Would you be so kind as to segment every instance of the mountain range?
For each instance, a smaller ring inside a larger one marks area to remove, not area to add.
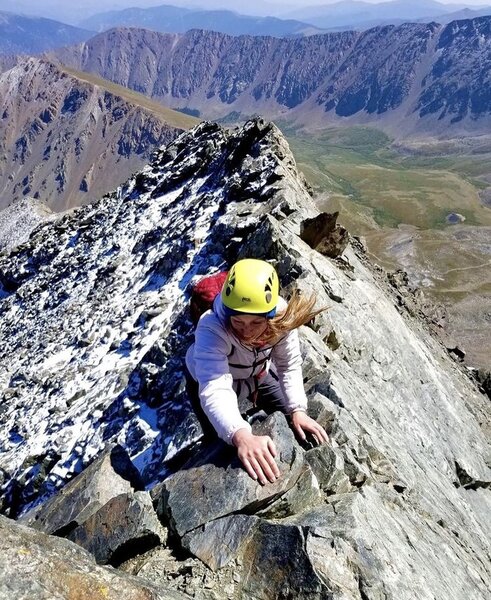
[[[370,3],[357,0],[345,0],[318,6],[308,6],[285,12],[282,16],[301,20],[308,23],[315,23],[317,27],[332,29],[365,29],[386,24],[400,24],[406,22],[430,22],[445,23],[462,18],[473,18],[491,14],[491,6],[483,8],[461,4],[447,4],[431,0],[395,0],[388,2]]]
[[[196,122],[192,118],[170,111],[159,105],[117,86],[111,88],[110,83],[91,78],[82,73],[68,72],[49,62],[34,58],[27,58],[11,69],[0,75],[0,100],[2,107],[0,122],[0,209],[11,202],[27,196],[43,200],[51,210],[59,211],[90,202],[116,187],[133,171],[142,166],[158,146],[171,140],[187,126]]]
[[[205,29],[235,35],[267,35],[279,37],[287,36],[310,35],[323,32],[322,29],[312,24],[303,23],[298,20],[248,16],[225,10],[216,11],[204,10],[193,10],[166,5],[149,8],[131,8],[121,11],[112,11],[95,15],[81,22],[80,26],[89,30],[101,31],[120,26],[148,28],[155,31],[179,33],[194,29]]]
[[[49,49],[77,43],[89,39],[94,32],[46,18],[36,18],[5,12],[0,12],[0,54],[35,54]]]
[[[451,4],[429,0],[403,0],[372,2],[353,0],[334,1],[312,5],[307,2],[274,2],[251,0],[247,3],[236,0],[206,0],[206,6],[198,0],[175,0],[166,2],[162,0],[112,0],[110,7],[111,12],[119,12],[134,8],[141,9],[154,8],[168,3],[177,8],[195,11],[217,11],[228,10],[239,14],[258,17],[272,16],[283,19],[294,19],[306,22],[312,22],[316,26],[322,26],[315,22],[316,18],[325,19],[330,15],[333,19],[343,18],[345,26],[352,26],[360,21],[360,16],[369,20],[405,17],[410,19],[425,18],[435,20],[449,13],[454,13],[464,9],[481,10],[481,7],[464,2]],[[84,0],[83,5],[75,3],[61,3],[57,0],[40,0],[35,3],[25,0],[15,0],[15,11],[12,6],[12,0],[0,0],[0,10],[20,13],[29,15],[46,17],[79,26],[87,18],[101,14],[104,9],[99,0]]]
[[[0,54],[18,53],[31,54],[87,40],[94,33],[116,27],[139,27],[167,33],[182,33],[192,29],[204,29],[234,35],[245,35],[285,37],[309,35],[330,31],[363,30],[382,25],[410,22],[436,22],[446,24],[453,20],[474,18],[491,14],[491,7],[475,9],[464,5],[448,5],[430,0],[420,0],[416,3],[405,0],[397,0],[375,4],[354,0],[347,0],[323,6],[305,7],[292,12],[293,17],[289,17],[287,11],[279,18],[276,14],[279,6],[257,5],[258,14],[251,12],[254,4],[238,7],[238,11],[220,9],[216,10],[162,4],[143,8],[132,7],[95,14],[77,19],[77,27],[61,22],[66,14],[65,10],[50,10],[51,4],[46,1],[35,6],[20,3],[16,5],[17,10],[25,12],[22,16],[8,12],[0,12]],[[58,20],[33,16],[32,12],[45,16],[49,14]],[[0,10],[7,3],[0,1]]]
[[[311,127],[324,127],[329,124],[372,123],[399,138],[412,134],[451,136],[489,131],[491,112],[491,16],[459,21],[443,26],[434,23],[379,27],[363,32],[342,32],[292,39],[242,36],[234,37],[214,32],[193,31],[182,34],[162,34],[141,29],[116,29],[104,32],[79,45],[63,49],[49,55],[77,69],[94,73],[159,100],[168,106],[212,118],[238,118],[257,113],[273,118]]]
[[[290,19],[287,12],[282,18],[267,16],[248,16],[228,10],[199,10],[167,5],[145,8],[130,8],[99,13],[79,22],[79,26],[86,29],[100,32],[114,27],[140,27],[162,32],[182,33],[192,29],[205,29],[235,35],[269,35],[279,37],[302,35],[344,30],[363,30],[382,25],[410,22],[428,23],[433,21],[444,25],[454,20],[474,18],[481,16],[491,15],[491,7],[481,8],[473,8],[457,5],[449,5],[429,0],[410,2],[406,0],[397,0],[375,4],[359,1],[347,0],[322,6],[301,8],[292,12]]]

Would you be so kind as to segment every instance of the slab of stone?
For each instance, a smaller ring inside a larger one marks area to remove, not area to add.
[[[0,515],[0,600],[184,600],[190,596],[167,588],[163,585],[151,583],[111,568],[98,566],[91,555],[87,551],[70,541],[40,532],[4,517]]]
[[[165,543],[167,536],[154,510],[150,495],[146,492],[137,492],[130,494],[122,494],[112,499],[74,530],[68,534],[67,538],[81,546],[91,553],[99,564],[110,564],[115,566],[137,554],[142,553],[157,545]]]
[[[338,449],[333,449],[329,444],[324,444],[306,452],[305,459],[317,479],[319,487],[325,492],[330,493],[344,493],[350,491],[352,487],[349,478],[345,472],[343,456]]]
[[[256,512],[256,515],[268,519],[281,519],[303,511],[319,504],[323,502],[324,496],[316,476],[308,465],[306,465],[303,472],[294,486],[284,494],[263,509]]]
[[[161,519],[176,533],[181,537],[186,533],[211,521],[235,513],[253,513],[290,489],[295,484],[303,470],[303,451],[296,441],[283,413],[278,412],[271,415],[261,423],[254,424],[254,433],[261,435],[269,435],[276,444],[277,452],[276,458],[281,476],[276,482],[262,486],[248,475],[235,455],[235,449],[219,446],[216,454],[206,464],[181,470],[164,481],[157,504],[157,511]]]
[[[250,543],[244,551],[243,560],[244,567],[241,593],[243,598],[253,598],[257,600],[269,600],[273,598],[291,598],[297,600],[329,600],[333,598],[331,591],[318,576],[306,551],[306,539],[302,526],[262,521]]]
[[[238,556],[242,548],[252,537],[259,524],[259,517],[244,515],[231,515],[208,523],[186,534],[182,539],[182,545],[214,571],[223,567]]]
[[[100,456],[79,475],[70,482],[56,495],[40,506],[22,516],[19,521],[46,533],[64,535],[75,528],[96,512],[110,500],[116,496],[134,491],[144,489],[137,470],[133,465],[126,451],[120,445],[114,445]]]

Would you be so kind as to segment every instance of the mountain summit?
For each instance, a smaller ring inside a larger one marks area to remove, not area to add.
[[[233,132],[205,122],[158,151],[151,163],[114,193],[38,228],[27,243],[0,257],[1,365],[0,458],[3,512],[13,517],[36,506],[23,522],[76,541],[104,562],[120,564],[132,541],[102,543],[97,536],[126,534],[137,513],[146,515],[142,535],[155,547],[124,566],[162,590],[148,597],[234,597],[357,600],[382,598],[484,600],[489,592],[490,430],[490,402],[426,328],[413,299],[398,292],[396,281],[370,265],[360,243],[353,239],[342,257],[329,258],[305,243],[307,222],[318,215],[284,138],[275,126],[255,119]],[[261,487],[244,473],[222,445],[209,454],[194,444],[201,433],[188,401],[184,384],[184,352],[192,337],[186,297],[193,277],[224,267],[245,255],[275,262],[285,294],[295,286],[330,309],[301,331],[305,383],[312,415],[326,426],[331,443],[313,449],[297,444],[281,412],[256,425],[278,440],[283,477],[278,484]],[[22,557],[28,552],[33,578],[43,589],[54,590],[64,573],[69,581],[79,559],[77,585],[95,585],[85,580],[89,558],[69,542],[40,534],[1,517],[1,561],[9,575],[9,599],[24,598]],[[123,446],[133,460],[130,479],[149,489],[169,537],[149,532],[152,503],[143,493],[108,484],[107,470],[121,468]],[[106,505],[83,509],[90,479],[105,483]],[[113,592],[126,574],[120,570],[104,588],[110,598],[137,598],[129,592]],[[180,470],[185,447],[195,462]],[[78,493],[81,504],[62,504]],[[166,596],[162,584],[178,590]],[[129,514],[120,509],[129,500]]]

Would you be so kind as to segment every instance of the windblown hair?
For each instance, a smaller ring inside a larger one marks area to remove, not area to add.
[[[316,298],[315,294],[308,297],[302,295],[301,290],[294,290],[285,310],[279,313],[271,319],[268,319],[268,326],[265,332],[261,334],[260,341],[262,344],[266,343],[271,344],[276,342],[287,333],[307,323],[320,313],[328,308],[324,307],[315,310]]]

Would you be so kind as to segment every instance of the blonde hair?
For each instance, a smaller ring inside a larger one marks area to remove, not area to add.
[[[316,298],[315,294],[305,297],[299,289],[295,289],[292,294],[287,306],[284,310],[276,314],[276,316],[268,320],[268,325],[265,331],[259,337],[259,341],[262,343],[272,344],[276,342],[287,333],[307,323],[320,313],[328,308],[324,307],[315,310]]]

